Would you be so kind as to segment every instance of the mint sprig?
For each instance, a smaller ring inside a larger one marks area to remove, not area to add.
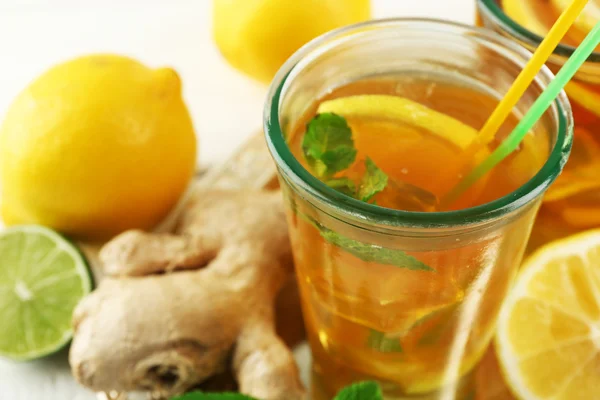
[[[346,169],[354,163],[357,152],[355,148],[351,129],[344,117],[332,113],[325,113],[316,115],[307,125],[307,130],[303,138],[302,147],[304,156],[315,175],[333,189],[367,203],[387,187],[390,179],[368,156],[365,161],[366,170],[358,186],[350,179],[346,177],[332,177],[337,173]],[[392,265],[413,270],[434,271],[432,268],[400,250],[385,248],[381,246],[360,242],[346,237],[327,228],[310,218],[299,214],[317,228],[324,239],[364,261]]]
[[[333,400],[383,400],[383,394],[380,386],[375,382],[360,382],[351,385],[341,390]],[[206,393],[197,391],[172,398],[171,400],[258,400],[251,397],[238,393]]]
[[[378,193],[386,188],[388,181],[388,176],[369,158],[365,159],[366,170],[358,188],[352,180],[346,177],[331,178],[335,174],[348,168],[354,163],[357,153],[352,135],[352,131],[344,117],[331,113],[324,113],[316,115],[307,125],[307,129],[302,142],[302,149],[306,160],[317,177],[324,180],[327,185],[347,195],[365,202],[369,201]]]
[[[366,168],[366,172],[363,177],[356,196],[358,199],[364,202],[368,202],[377,194],[385,189],[388,183],[388,176],[380,169],[377,166],[370,158],[365,159]]]
[[[298,217],[313,226],[326,241],[364,261],[373,262],[394,266],[400,268],[405,268],[418,271],[437,272],[432,268],[401,250],[388,248],[377,245],[362,242],[349,238],[326,227],[317,221],[312,217],[305,214],[298,208],[296,203],[289,194],[285,194],[284,196],[288,203],[290,210]]]
[[[341,390],[336,396],[333,400],[383,400],[383,394],[380,385],[375,382],[362,382],[351,385]]]
[[[402,251],[397,249],[390,249],[377,245],[365,243],[349,238],[339,233],[333,231],[314,221],[314,223],[323,238],[332,244],[343,249],[345,251],[366,262],[375,262],[412,270],[431,271],[436,271],[424,263]]]
[[[332,113],[325,113],[315,116],[307,125],[307,130],[303,138],[302,147],[305,158],[319,179],[329,177],[340,171],[347,169],[355,160],[357,152],[355,148],[351,130],[344,118]]]

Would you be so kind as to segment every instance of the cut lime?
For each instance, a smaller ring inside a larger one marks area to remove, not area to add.
[[[74,309],[80,299],[91,291],[92,283],[85,260],[76,248],[58,234],[46,228],[35,226],[17,226],[0,232],[0,322],[0,355],[16,360],[29,360],[41,357],[60,350],[72,337],[71,317]]]

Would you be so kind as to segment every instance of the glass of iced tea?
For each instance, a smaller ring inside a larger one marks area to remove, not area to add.
[[[386,399],[466,399],[473,394],[470,376],[491,340],[498,311],[521,261],[542,195],[561,171],[570,150],[572,125],[571,107],[563,93],[513,154],[451,204],[444,197],[468,170],[485,158],[510,131],[553,77],[549,69],[542,70],[499,133],[497,140],[468,159],[462,154],[532,54],[520,46],[489,31],[442,21],[401,19],[368,22],[328,33],[305,46],[284,65],[272,84],[265,111],[265,131],[269,147],[276,162],[285,201],[306,326],[313,355],[312,391],[314,400],[330,400],[340,388],[357,381],[374,380],[381,384]]]
[[[565,89],[572,105],[575,123],[573,152],[564,172],[546,195],[536,223],[530,244],[531,250],[551,240],[566,236],[580,231],[600,226],[600,179],[597,174],[600,169],[600,52],[595,52]],[[561,13],[572,2],[568,0],[477,0],[477,23],[502,34],[530,49],[536,48]],[[556,72],[568,58],[592,27],[600,18],[600,8],[598,1],[590,1],[548,63],[549,68]]]

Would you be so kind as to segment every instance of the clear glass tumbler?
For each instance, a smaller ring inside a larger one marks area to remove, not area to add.
[[[305,46],[284,65],[272,84],[265,108],[265,131],[268,145],[277,165],[283,194],[287,203],[289,227],[302,299],[303,312],[313,356],[313,400],[330,400],[341,387],[353,382],[373,379],[381,383],[386,399],[466,399],[473,394],[469,376],[491,341],[499,309],[519,267],[542,196],[561,171],[570,151],[573,124],[570,104],[563,93],[535,127],[544,135],[550,149],[543,167],[532,179],[512,193],[481,206],[449,212],[410,212],[383,208],[344,196],[313,177],[291,153],[288,142],[292,128],[317,100],[335,88],[364,78],[414,76],[434,82],[453,82],[501,98],[531,56],[527,50],[489,31],[449,22],[417,19],[395,19],[368,22],[328,33]],[[517,114],[522,115],[554,76],[544,68],[517,107]],[[402,254],[405,260],[393,266],[389,259]],[[457,98],[457,106],[473,103]]]

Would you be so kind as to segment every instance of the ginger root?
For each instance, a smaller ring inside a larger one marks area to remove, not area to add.
[[[232,366],[241,393],[265,400],[284,400],[304,399],[305,395],[292,354],[276,334],[274,326],[274,300],[279,290],[292,276],[291,251],[280,193],[254,190],[208,190],[194,194],[178,218],[174,232],[153,234],[136,231],[125,232],[104,246],[100,254],[106,276],[95,291],[81,302],[74,314],[74,337],[69,356],[73,374],[80,383],[96,391],[143,391],[166,397],[183,392]]]

